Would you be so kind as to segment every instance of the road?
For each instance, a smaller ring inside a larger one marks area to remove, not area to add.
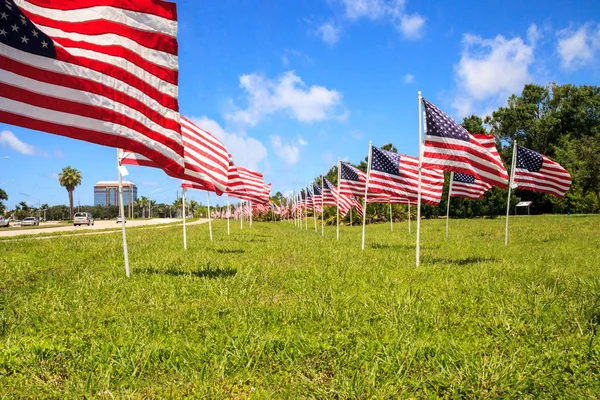
[[[121,224],[117,224],[115,220],[96,220],[94,226],[82,226],[64,225],[53,222],[42,223],[39,225],[45,229],[22,229],[4,228],[0,228],[0,237],[7,237],[25,235],[40,235],[59,232],[72,232],[75,234],[98,234],[104,232],[93,232],[105,229],[115,229],[120,228]],[[127,227],[152,226],[161,225],[183,221],[180,219],[157,218],[148,220],[127,220]],[[202,220],[193,221],[193,224],[207,222],[208,220]]]

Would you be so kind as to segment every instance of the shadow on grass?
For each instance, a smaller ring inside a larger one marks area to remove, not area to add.
[[[238,269],[230,268],[217,268],[213,269],[209,268],[201,270],[190,271],[186,271],[180,270],[174,268],[170,268],[163,270],[158,269],[149,267],[140,270],[139,272],[144,274],[157,275],[184,276],[192,276],[200,278],[210,278],[208,279],[225,278],[230,277],[236,275]]]
[[[241,249],[214,249],[212,250],[220,254],[238,254],[245,253],[245,250]]]
[[[415,245],[413,244],[408,245],[398,244],[390,244],[374,243],[370,245],[370,247],[376,249],[386,249],[407,250],[415,250]],[[435,249],[439,248],[439,244],[434,246],[421,246],[421,249]]]
[[[256,239],[252,238],[250,239],[238,238],[234,238],[233,241],[244,242],[248,243],[251,242],[265,242],[268,240],[264,239]]]
[[[492,257],[468,257],[466,258],[455,259],[445,258],[429,258],[425,261],[432,264],[441,264],[460,265],[458,266],[466,265],[482,263],[488,263],[499,262],[498,258]]]

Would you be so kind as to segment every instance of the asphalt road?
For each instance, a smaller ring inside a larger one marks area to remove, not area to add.
[[[6,237],[24,235],[36,235],[59,232],[64,232],[83,233],[112,228],[120,228],[121,225],[116,223],[116,220],[96,220],[94,226],[78,226],[59,224],[52,222],[40,223],[40,227],[44,227],[44,229],[13,229],[13,227],[5,228],[0,228],[0,237]],[[182,222],[182,219],[156,218],[157,219],[143,220],[127,220],[127,227],[132,227],[156,225],[160,225],[177,222]]]

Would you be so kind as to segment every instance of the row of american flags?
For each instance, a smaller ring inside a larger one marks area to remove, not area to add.
[[[469,132],[430,102],[419,97],[419,121],[425,126],[424,140],[419,139],[420,153],[417,157],[397,153],[369,145],[367,172],[361,171],[346,162],[338,162],[338,183],[334,185],[325,178],[301,190],[281,204],[271,204],[270,199],[271,185],[265,183],[262,173],[236,165],[226,147],[213,135],[180,114],[178,98],[178,72],[177,13],[175,3],[161,0],[141,0],[135,1],[107,0],[51,1],[45,0],[0,0],[0,122],[6,123],[121,149],[119,163],[159,168],[169,175],[181,179],[182,187],[229,195],[248,202],[234,211],[227,210],[226,215],[272,211],[284,216],[297,215],[308,208],[322,214],[324,206],[335,206],[342,217],[354,208],[364,218],[368,203],[415,204],[419,213],[421,201],[435,206],[441,201],[445,170],[452,173],[451,196],[478,199],[493,186],[525,189],[564,196],[572,181],[569,173],[557,163],[534,151],[514,144],[511,177],[498,154],[494,137]]]

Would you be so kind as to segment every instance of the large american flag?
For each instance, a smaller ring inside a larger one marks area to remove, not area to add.
[[[328,179],[323,177],[323,187],[322,191],[323,199],[323,205],[337,206],[337,189]]]
[[[560,165],[541,154],[521,146],[517,145],[516,164],[513,180],[513,186],[523,190],[528,190],[552,194],[560,197],[564,197],[565,193],[569,190],[572,180],[569,172]]]
[[[240,176],[238,168],[234,163],[231,155],[229,155],[228,178],[227,193],[245,193],[245,187],[243,181]]]
[[[364,196],[366,183],[366,174],[345,162],[341,161],[340,164],[340,181],[338,184],[339,191],[342,195],[351,196],[349,195]]]
[[[167,171],[170,175],[184,179],[184,187],[215,192],[220,196],[228,187],[228,173],[230,157],[224,145],[210,133],[200,128],[188,119],[181,117],[181,127],[184,146],[184,158],[185,168],[182,175],[176,176]],[[122,164],[147,166],[161,168],[161,166],[141,154],[125,151],[121,160]]]
[[[32,0],[1,0],[0,5],[0,121],[11,124],[113,147],[121,148],[141,154],[174,174],[182,174],[184,167],[184,155],[181,134],[178,100],[178,65],[177,20],[175,3],[158,0],[148,1],[98,0],[64,1]]]
[[[425,140],[422,166],[463,173],[474,176],[491,185],[506,188],[508,181],[508,174],[502,162],[489,151],[489,149],[463,127],[428,101],[423,99],[425,110],[427,126]]]
[[[387,203],[396,204],[409,204],[409,200],[407,198],[403,198],[391,196],[386,194],[378,194],[371,196],[370,194],[367,199],[367,203],[380,203],[389,204]]]

